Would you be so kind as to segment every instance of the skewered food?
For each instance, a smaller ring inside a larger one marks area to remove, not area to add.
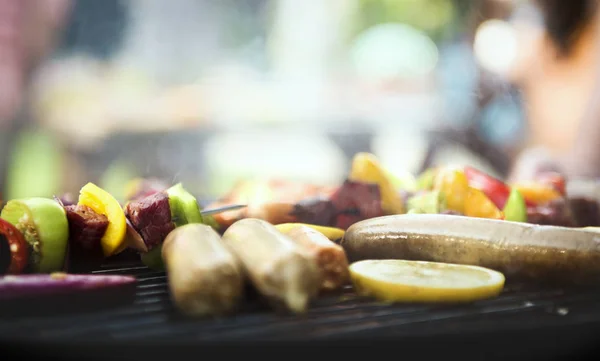
[[[46,273],[58,271],[62,269],[65,259],[69,234],[68,222],[65,210],[54,200],[43,198],[25,198],[27,199],[12,200],[8,201],[0,213],[0,217],[15,226],[22,234],[28,245],[29,255],[28,266],[33,273]]]
[[[22,233],[18,229],[8,222],[0,218],[0,267],[2,267],[0,273],[18,274],[24,271],[27,266],[29,258],[29,252],[28,245]]]
[[[124,247],[127,230],[127,224],[125,215],[121,206],[117,200],[109,193],[92,183],[88,183],[81,188],[78,202],[78,206],[85,206],[99,215],[105,216],[108,222],[106,229],[103,234],[100,242],[104,256],[108,257],[122,251]]]

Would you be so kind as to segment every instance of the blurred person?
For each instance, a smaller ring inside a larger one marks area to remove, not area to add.
[[[521,49],[527,49],[528,56],[522,57],[515,76],[516,82],[523,94],[530,131],[530,140],[528,146],[519,156],[513,166],[510,179],[523,179],[530,178],[540,171],[559,171],[572,178],[592,177],[596,178],[600,177],[600,74],[600,33],[597,0],[534,0],[533,2],[541,12],[542,31],[530,31]],[[523,32],[519,32],[523,40]]]
[[[71,0],[0,0],[0,125],[1,133],[5,133],[12,127],[11,123],[17,115],[24,100],[24,95],[28,78],[34,68],[55,45],[56,36],[68,17],[71,6]]]

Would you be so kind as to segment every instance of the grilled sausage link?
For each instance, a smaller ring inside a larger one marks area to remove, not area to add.
[[[191,315],[197,315],[220,314],[230,312],[236,308],[243,295],[244,287],[244,279],[241,265],[238,260],[223,244],[218,233],[208,226],[201,224],[188,224],[175,229],[168,234],[163,244],[162,255],[167,272],[171,296],[176,306],[184,313]]]
[[[283,233],[288,236],[304,249],[308,256],[314,259],[320,270],[322,277],[321,290],[335,290],[347,283],[349,279],[349,270],[347,258],[343,248],[330,240],[323,234],[310,227],[303,225],[299,225]]]
[[[314,260],[307,256],[301,248],[287,236],[280,232],[271,224],[263,220],[248,218],[236,222],[226,230],[222,238],[223,241],[242,263],[244,269],[252,283],[260,294],[277,306],[281,305],[293,312],[301,312],[305,311],[311,298],[317,294],[321,283],[320,272]]]
[[[504,273],[509,278],[519,278],[540,281],[579,283],[600,282],[600,232],[587,230],[552,226],[544,226],[490,219],[434,214],[406,214],[374,218],[356,223],[347,230],[341,244],[351,262],[364,259],[403,259],[465,264],[487,267]]]

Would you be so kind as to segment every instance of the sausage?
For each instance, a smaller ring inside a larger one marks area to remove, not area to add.
[[[315,261],[306,255],[300,246],[269,223],[260,219],[247,218],[236,222],[225,231],[222,240],[241,262],[246,274],[258,292],[262,295],[276,307],[281,306],[296,313],[305,311],[310,300],[318,293],[321,282],[320,272]]]
[[[399,259],[429,261],[475,265],[490,268],[504,273],[507,278],[577,284],[582,283],[597,283],[600,279],[600,233],[590,230],[538,225],[497,220],[435,214],[407,214],[374,218],[356,223],[347,230],[341,243],[350,261],[366,259]]]
[[[349,269],[346,255],[342,247],[329,240],[325,235],[310,227],[303,225],[299,225],[283,233],[288,236],[304,249],[308,256],[314,259],[320,270],[322,279],[320,288],[325,291],[338,289],[349,281]]]
[[[162,257],[166,268],[171,297],[174,303],[183,313],[193,316],[200,316],[214,314],[223,314],[233,311],[238,305],[243,295],[244,287],[244,279],[241,266],[237,259],[222,243],[219,235],[209,226],[197,223],[193,223],[176,228],[168,234],[162,246]]]

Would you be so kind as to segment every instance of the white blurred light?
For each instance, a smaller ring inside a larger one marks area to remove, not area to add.
[[[438,50],[434,42],[423,32],[409,25],[396,23],[374,25],[359,35],[352,46],[351,53],[351,58],[358,75],[365,78],[376,79],[395,77],[411,77],[427,75],[436,67],[438,59]]]
[[[474,47],[475,56],[480,65],[489,71],[500,74],[505,74],[509,71],[515,60],[517,55],[517,37],[515,29],[507,22],[495,19],[483,22],[478,28],[475,36]]]

